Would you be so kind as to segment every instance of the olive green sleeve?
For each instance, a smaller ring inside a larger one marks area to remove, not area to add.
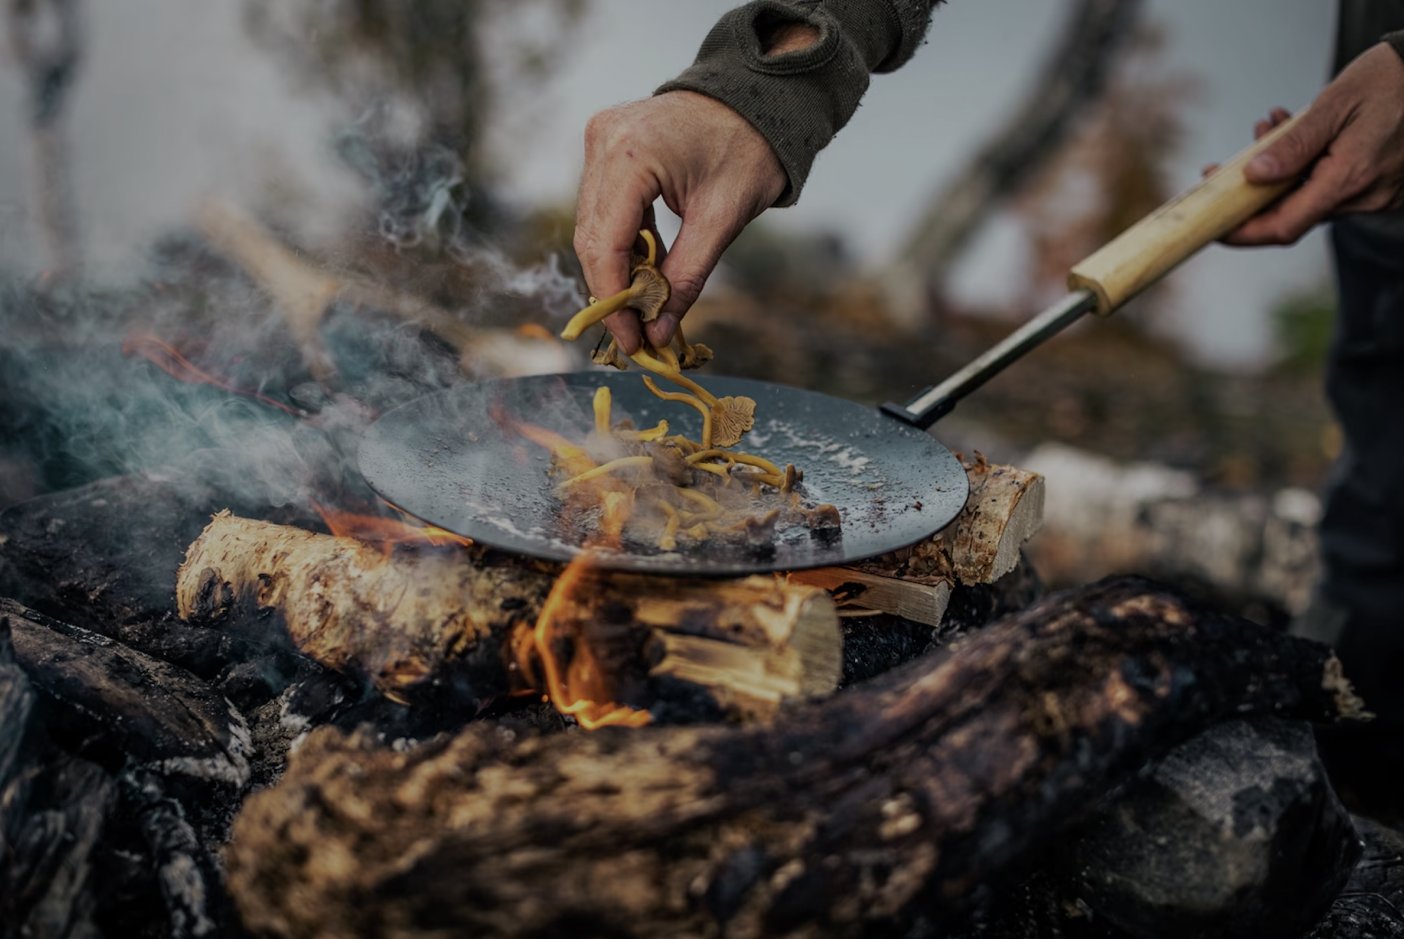
[[[723,102],[746,118],[770,142],[790,181],[775,205],[788,205],[796,202],[816,155],[850,119],[868,85],[870,73],[891,71],[907,61],[924,38],[932,9],[940,0],[757,0],[725,14],[705,38],[693,65],[655,93],[683,90],[698,92]],[[816,28],[820,39],[808,49],[767,56],[761,38],[785,23],[806,23]]]

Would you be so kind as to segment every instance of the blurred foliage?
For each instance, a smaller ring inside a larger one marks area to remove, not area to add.
[[[1183,106],[1192,100],[1197,88],[1192,76],[1166,71],[1161,58],[1166,40],[1162,29],[1150,23],[1141,27],[1123,62],[1069,144],[1038,176],[1020,202],[1020,212],[1027,224],[1033,251],[1030,283],[1032,297],[1043,297],[1048,289],[1062,289],[1068,269],[1168,200],[1173,194],[1168,167],[1183,136]]]
[[[1287,373],[1318,375],[1324,368],[1333,333],[1337,304],[1335,294],[1325,286],[1288,295],[1272,310],[1271,315],[1276,351],[1275,369]]]

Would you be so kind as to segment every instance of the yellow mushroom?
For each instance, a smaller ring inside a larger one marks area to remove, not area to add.
[[[650,455],[622,457],[600,465],[567,479],[561,483],[562,488],[570,487],[589,481],[594,480],[625,469],[646,467],[652,465],[653,459]]]
[[[755,400],[744,396],[730,396],[719,398],[694,381],[681,374],[679,360],[671,349],[659,349],[652,352],[641,349],[630,358],[642,367],[671,381],[686,389],[707,407],[711,418],[705,422],[702,444],[703,448],[733,446],[754,424]]]
[[[714,354],[710,347],[700,343],[690,344],[686,340],[680,323],[675,329],[672,344],[673,349],[677,357],[680,369],[691,370],[699,368],[711,361]]]
[[[669,426],[667,420],[661,420],[653,427],[642,430],[620,429],[613,432],[622,440],[633,442],[654,442],[662,439],[668,434]]]
[[[655,395],[661,399],[688,404],[696,409],[701,415],[703,420],[702,447],[711,447],[710,443],[712,420],[712,411],[706,404],[695,395],[678,392],[666,392],[659,389],[649,376],[641,376],[645,386]]]
[[[572,341],[578,338],[585,330],[613,313],[628,307],[636,309],[644,321],[655,319],[670,295],[670,284],[656,268],[647,263],[636,266],[632,271],[630,286],[612,296],[596,300],[573,316],[559,335],[564,339]]]
[[[603,437],[609,435],[612,427],[611,416],[612,395],[608,386],[600,386],[596,391],[593,398],[593,408],[596,432]]]

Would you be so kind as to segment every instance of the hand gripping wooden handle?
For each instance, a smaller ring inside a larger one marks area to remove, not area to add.
[[[1215,173],[1146,216],[1071,269],[1068,281],[1070,288],[1091,290],[1098,298],[1097,314],[1108,315],[1206,245],[1218,239],[1261,210],[1291,187],[1291,182],[1258,185],[1247,182],[1243,176],[1244,165],[1301,120],[1303,110],[1221,166]]]

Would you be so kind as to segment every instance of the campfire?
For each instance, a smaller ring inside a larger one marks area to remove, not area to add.
[[[0,514],[0,912],[19,934],[258,935],[1000,935],[1024,922],[1030,935],[1296,934],[1365,916],[1347,879],[1364,876],[1356,830],[1321,776],[1302,722],[1354,719],[1362,710],[1327,649],[1194,604],[1168,588],[1126,578],[1045,597],[1020,550],[1042,522],[1043,479],[974,454],[963,464],[971,495],[953,522],[920,543],[852,564],[713,578],[616,570],[603,552],[631,542],[682,555],[708,541],[756,551],[788,520],[815,538],[846,523],[832,506],[805,500],[804,468],[738,450],[734,412],[764,418],[764,404],[708,393],[704,377],[674,405],[697,413],[700,437],[629,423],[607,392],[592,399],[592,420],[572,439],[522,413],[500,412],[499,431],[554,458],[563,510],[592,516],[599,540],[567,564],[498,549],[413,516],[369,489],[353,461],[362,432],[375,417],[421,396],[510,370],[521,354],[567,362],[571,354],[541,328],[467,326],[429,299],[319,269],[244,215],[216,205],[204,211],[198,269],[266,296],[277,316],[232,345],[131,328],[94,380],[146,404],[109,432],[139,441],[179,423],[187,450],[159,464],[74,459],[68,479]],[[711,352],[680,338],[678,348],[636,360],[652,390]],[[21,393],[37,442],[64,420],[55,397]],[[1168,842],[1182,864],[1168,893],[1138,859]],[[1271,793],[1231,770],[1270,757]],[[1397,849],[1388,832],[1365,829],[1367,862]],[[379,338],[347,352],[338,330]]]

